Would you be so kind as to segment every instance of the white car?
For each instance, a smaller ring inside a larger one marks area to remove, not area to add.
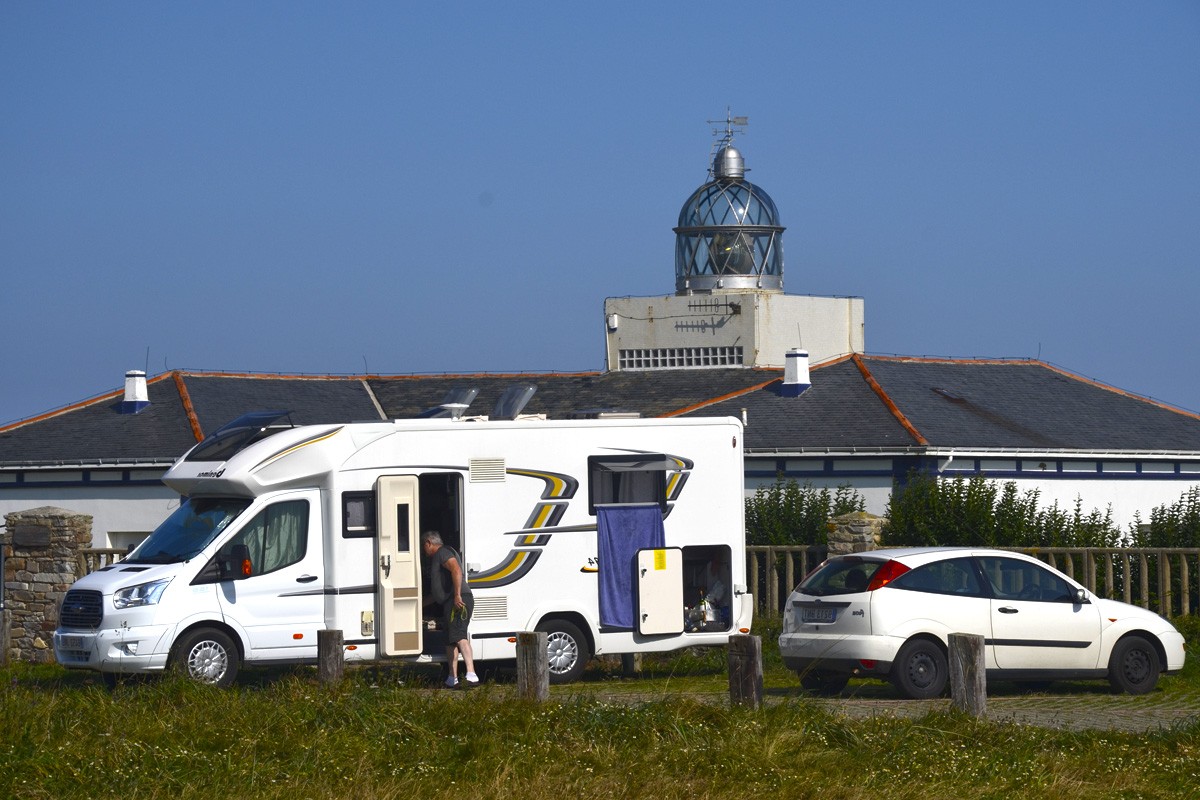
[[[1152,691],[1160,674],[1176,674],[1184,665],[1184,638],[1167,620],[1145,609],[1093,596],[1076,582],[1034,558],[1013,552],[972,548],[915,548],[879,550],[830,558],[806,577],[787,600],[779,646],[785,664],[798,673],[806,690],[818,694],[838,694],[853,675],[888,678],[904,696],[920,699],[942,695],[948,684],[947,638],[955,632],[984,636],[987,679],[1044,683],[1057,679],[1108,679],[1115,689],[1137,695]]]

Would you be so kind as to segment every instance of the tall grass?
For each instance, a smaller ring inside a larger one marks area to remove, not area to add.
[[[442,793],[465,798],[653,797],[657,799],[762,797],[841,799],[1008,797],[1036,798],[1195,797],[1200,786],[1200,722],[1148,734],[1067,731],[977,721],[948,713],[932,713],[916,719],[848,719],[792,692],[758,711],[729,706],[724,697],[724,653],[717,649],[649,659],[641,678],[622,678],[614,667],[592,669],[583,685],[555,688],[551,702],[539,706],[520,701],[505,676],[468,692],[439,691],[436,671],[413,668],[353,669],[337,688],[319,685],[312,670],[249,673],[231,690],[209,689],[171,678],[130,683],[110,691],[88,674],[20,664],[0,672],[0,797],[15,798],[337,798],[408,798]],[[768,659],[767,686],[796,683]],[[1191,669],[1178,678],[1193,695],[1200,681]]]

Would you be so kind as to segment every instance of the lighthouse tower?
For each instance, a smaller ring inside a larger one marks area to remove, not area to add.
[[[803,347],[814,363],[864,349],[864,305],[861,297],[825,297],[784,294],[783,228],[775,204],[767,192],[747,179],[744,159],[733,138],[743,133],[749,118],[726,116],[723,129],[715,130],[716,140],[706,182],[689,195],[680,212],[675,232],[675,295],[651,297],[611,297],[605,300],[606,359],[609,370],[633,370],[730,367],[784,367],[788,351]]]

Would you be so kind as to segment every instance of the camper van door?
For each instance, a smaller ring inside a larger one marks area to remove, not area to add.
[[[390,656],[421,654],[423,645],[422,636],[421,556],[418,506],[419,486],[416,476],[383,476],[378,479],[376,490],[377,497],[378,543],[376,570],[380,617],[379,636],[382,654]]]
[[[279,496],[254,515],[220,548],[217,559],[230,565],[232,574],[220,582],[218,594],[223,613],[243,629],[249,644],[248,659],[304,659],[317,657],[317,631],[324,626],[324,577],[319,492],[305,491]]]

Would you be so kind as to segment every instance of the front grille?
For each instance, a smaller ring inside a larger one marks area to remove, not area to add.
[[[98,628],[103,618],[102,601],[102,595],[99,591],[89,590],[69,590],[66,595],[61,606],[59,621],[61,627],[92,629]]]

